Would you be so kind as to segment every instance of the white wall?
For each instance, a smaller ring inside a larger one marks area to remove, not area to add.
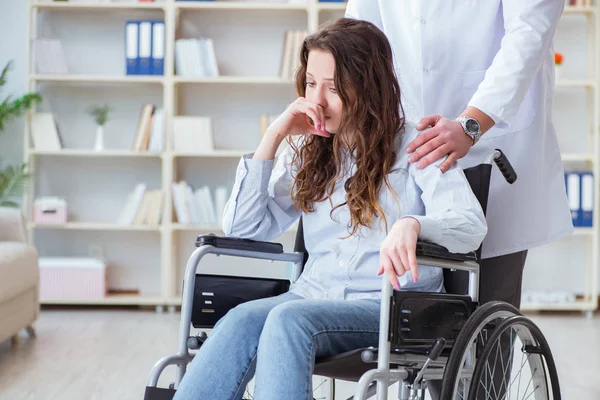
[[[9,60],[13,60],[13,66],[3,91],[0,95],[1,100],[8,94],[16,96],[24,94],[26,90],[26,39],[27,1],[0,0],[0,68],[4,67]],[[0,157],[4,162],[17,163],[23,161],[23,119],[22,117],[9,125],[5,131],[0,136]]]

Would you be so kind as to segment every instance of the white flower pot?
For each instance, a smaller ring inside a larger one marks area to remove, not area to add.
[[[557,83],[563,79],[563,66],[561,65],[555,65],[555,82],[557,82]]]
[[[96,135],[94,149],[96,151],[103,151],[104,149],[104,131],[103,126],[97,125]]]

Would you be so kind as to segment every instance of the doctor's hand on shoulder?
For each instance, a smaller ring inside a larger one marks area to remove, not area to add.
[[[459,159],[465,156],[473,145],[477,142],[482,135],[494,125],[494,121],[487,115],[474,107],[468,107],[462,115],[454,121],[439,115],[432,115],[424,117],[417,125],[417,129],[423,132],[407,146],[407,152],[412,153],[408,160],[412,163],[417,162],[417,168],[422,169],[447,155],[448,157],[440,166],[440,171],[445,172]]]

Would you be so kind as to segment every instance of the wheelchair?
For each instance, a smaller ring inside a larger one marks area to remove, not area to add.
[[[399,381],[398,400],[423,400],[427,389],[437,381],[439,398],[443,400],[515,399],[560,400],[561,396],[556,368],[549,346],[540,329],[510,304],[503,302],[490,302],[479,306],[479,260],[481,249],[468,254],[453,254],[437,244],[419,241],[417,245],[417,264],[443,268],[445,293],[395,291],[384,274],[382,278],[379,342],[377,347],[369,347],[315,360],[314,374],[329,379],[329,400],[335,398],[335,379],[357,382],[355,394],[350,399],[363,400],[376,395],[378,400],[387,400],[389,387]],[[187,262],[183,286],[178,353],[161,359],[152,368],[146,385],[145,400],[171,400],[194,355],[189,350],[197,350],[206,338],[206,332],[190,336],[190,324],[196,328],[210,328],[233,307],[242,302],[284,293],[300,275],[307,257],[300,219],[294,252],[284,253],[281,244],[210,235],[198,236],[195,250]],[[292,278],[287,280],[208,275],[197,272],[201,259],[208,254],[268,260],[293,264]],[[518,176],[501,150],[495,150],[479,165],[463,170],[485,214],[492,168],[495,163],[506,181],[512,185]],[[157,388],[160,375],[170,364],[177,367],[176,381],[167,388]]]

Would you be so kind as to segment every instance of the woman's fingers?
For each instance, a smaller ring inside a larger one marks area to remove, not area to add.
[[[418,266],[416,258],[416,243],[411,243],[409,247],[408,245],[407,252],[408,264],[407,264],[410,269],[414,284],[418,281]]]
[[[392,250],[389,253],[390,258],[393,264],[393,266],[397,276],[403,276],[407,269],[409,268],[405,267],[407,264],[400,256],[398,252]]]
[[[325,137],[330,137],[330,134],[324,130],[319,128],[319,122],[321,118],[319,114],[319,110],[316,106],[309,104],[302,104],[298,106],[298,111],[302,113],[307,117],[311,119],[313,123],[312,124],[307,120],[308,124],[313,125],[313,131],[309,133],[313,134]]]
[[[388,256],[384,255],[381,255],[381,259],[380,261],[386,273],[386,274],[392,285],[396,290],[400,290],[400,285],[398,280],[393,266],[391,261]]]

